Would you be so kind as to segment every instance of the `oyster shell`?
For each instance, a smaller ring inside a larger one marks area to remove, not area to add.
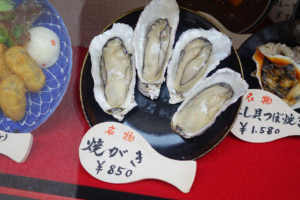
[[[201,80],[205,79],[208,73],[217,67],[218,64],[231,53],[231,40],[224,34],[213,28],[206,30],[200,28],[198,29],[190,29],[182,33],[174,48],[173,55],[168,65],[167,78],[167,85],[170,95],[169,103],[174,104],[183,101],[185,97],[189,95],[188,93],[199,86]]]
[[[290,48],[284,44],[271,42],[262,45],[256,48],[256,51],[252,58],[255,61],[257,69],[256,72],[256,76],[262,89],[269,91],[278,96],[289,105],[294,109],[295,109],[300,107],[300,66],[299,62],[300,54],[299,47]]]
[[[91,70],[94,82],[94,95],[97,102],[103,110],[105,112],[111,115],[120,121],[123,120],[125,114],[137,105],[134,99],[135,75],[135,65],[134,58],[132,55],[132,43],[133,29],[125,24],[115,23],[112,28],[99,35],[94,37],[90,45],[89,50],[91,56],[92,68]]]
[[[231,70],[227,68],[223,68],[214,73],[213,75],[205,79],[205,81],[197,88],[190,93],[191,95],[185,99],[176,112],[173,117],[171,122],[171,126],[174,131],[185,138],[189,138],[197,136],[202,134],[208,128],[214,123],[218,115],[223,111],[230,105],[238,100],[238,98],[246,93],[248,88],[248,84],[242,79],[240,74]]]
[[[158,98],[161,85],[165,79],[164,74],[169,60],[171,56],[177,27],[179,20],[179,8],[175,0],[152,0],[144,9],[140,16],[134,31],[133,46],[135,53],[136,66],[139,80],[138,85],[138,89],[143,95],[154,99]]]

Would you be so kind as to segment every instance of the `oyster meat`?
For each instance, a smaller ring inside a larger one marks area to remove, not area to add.
[[[180,37],[175,46],[172,57],[168,65],[167,78],[167,85],[170,95],[169,103],[174,104],[183,101],[185,97],[189,95],[189,92],[198,87],[201,81],[206,78],[207,74],[211,71],[216,68],[219,63],[231,53],[231,40],[224,34],[213,28],[208,30],[200,29],[190,29],[184,32]]]
[[[104,111],[119,120],[123,120],[125,114],[137,105],[134,99],[135,75],[135,63],[132,54],[133,50],[131,45],[133,33],[133,29],[125,24],[115,23],[112,28],[99,35],[94,37],[90,45],[89,50],[91,56],[92,68],[92,74],[94,82],[94,95],[97,102]]]
[[[179,8],[175,0],[152,0],[144,9],[140,16],[134,31],[133,45],[136,63],[136,67],[139,79],[138,86],[139,91],[145,96],[155,99],[158,98],[161,85],[165,79],[164,76],[168,62],[171,56],[177,27],[179,20]]]
[[[300,106],[300,65],[299,61],[300,55],[299,47],[290,48],[284,44],[278,43],[269,42],[260,46],[256,48],[256,52],[252,57],[256,64],[256,76],[262,89],[269,91],[278,96],[289,105],[294,109],[299,108]]]
[[[217,116],[229,106],[238,100],[238,98],[246,93],[248,88],[248,84],[242,79],[240,74],[232,70],[227,68],[223,68],[214,73],[213,75],[205,79],[205,81],[197,88],[190,93],[191,95],[185,99],[176,112],[173,117],[171,122],[171,126],[174,131],[185,138],[189,138],[194,137],[200,135],[215,122]]]

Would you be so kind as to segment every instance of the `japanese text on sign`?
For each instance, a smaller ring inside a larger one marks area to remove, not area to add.
[[[291,112],[279,112],[275,110],[267,109],[268,107],[272,105],[273,100],[269,95],[264,95],[260,97],[256,97],[252,92],[248,92],[248,93],[244,98],[248,105],[242,106],[239,115],[241,120],[238,122],[240,135],[241,134],[249,133],[253,134],[257,133],[262,134],[269,134],[267,135],[275,134],[279,134],[281,131],[278,125],[289,126],[295,126],[300,127],[300,117],[295,115]],[[252,120],[251,123],[249,123],[249,120]],[[267,123],[269,125],[264,125]],[[263,126],[261,122],[263,122]]]
[[[8,136],[8,134],[3,132],[0,132],[0,142],[3,142],[7,140]]]
[[[109,175],[129,177],[134,173],[134,169],[142,163],[143,159],[143,154],[141,150],[137,150],[131,153],[129,149],[123,147],[119,147],[113,144],[106,144],[104,137],[94,137],[87,140],[85,146],[81,148],[82,151],[86,151],[96,157],[95,170],[94,168],[96,174],[105,173]],[[125,142],[129,142],[129,144],[135,140],[134,132],[130,131],[124,131],[120,136],[120,140]],[[114,126],[110,126],[103,132],[111,137],[117,134],[116,130]],[[116,160],[119,161],[116,164]],[[122,162],[119,160],[122,159]]]

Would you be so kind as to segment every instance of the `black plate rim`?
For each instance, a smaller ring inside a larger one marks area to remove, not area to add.
[[[252,22],[249,26],[238,32],[236,33],[241,33],[239,34],[250,32],[254,29],[267,17],[273,6],[274,2],[274,0],[269,0],[263,12],[258,16],[256,20]]]
[[[79,90],[80,100],[82,111],[87,122],[90,128],[91,127],[93,126],[90,122],[84,107],[82,93],[82,84],[83,80],[82,79],[86,63],[89,56],[89,51],[87,51],[82,66],[80,74]],[[223,141],[223,140],[229,133],[234,125],[235,122],[242,104],[242,100],[240,100],[237,112],[232,123],[228,129],[228,130],[223,136],[220,140],[213,145],[206,151],[202,153],[198,154],[191,159],[192,160],[196,160],[210,152],[212,150]],[[183,7],[180,6],[180,9],[193,13],[199,16],[215,26],[219,31],[225,34],[224,30],[212,21],[207,17],[196,11]],[[119,17],[114,20],[103,29],[99,34],[101,34],[107,30],[108,28],[112,26],[112,24],[124,17],[137,11],[143,10],[144,8],[145,7],[141,7],[129,11],[125,13]],[[241,73],[241,77],[245,80],[242,64],[237,51],[232,45],[233,52],[236,58],[239,65],[239,68]]]
[[[297,17],[300,17],[300,1],[298,0],[293,11],[293,13],[291,17],[291,20],[297,20]]]
[[[241,48],[242,49],[246,47],[244,46],[250,41],[254,39],[252,38],[258,37],[256,36],[263,33],[261,32],[263,32],[267,29],[269,29],[273,27],[280,26],[282,24],[288,24],[292,22],[293,20],[291,21],[283,21],[274,23],[267,26],[254,33],[243,42],[238,49],[239,52]]]

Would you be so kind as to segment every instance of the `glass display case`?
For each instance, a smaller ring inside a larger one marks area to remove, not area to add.
[[[47,88],[57,103],[49,106],[47,117],[43,118],[36,126],[25,130],[33,135],[32,146],[28,156],[24,162],[19,163],[0,153],[0,199],[141,199],[297,199],[300,194],[298,187],[300,182],[300,159],[298,158],[300,151],[299,139],[295,136],[285,138],[271,142],[259,144],[242,141],[235,137],[230,131],[236,117],[239,113],[239,109],[242,99],[220,115],[215,125],[198,138],[186,139],[172,132],[169,123],[178,105],[168,105],[168,92],[166,84],[162,84],[161,95],[156,101],[142,96],[136,88],[135,93],[138,106],[124,118],[123,124],[131,126],[140,132],[156,151],[167,157],[177,160],[195,160],[197,164],[195,178],[189,193],[184,193],[168,183],[154,179],[142,180],[130,183],[114,184],[103,182],[91,176],[81,165],[79,157],[79,145],[86,132],[95,124],[106,121],[118,121],[109,115],[103,112],[94,99],[89,48],[92,39],[105,30],[109,29],[114,22],[126,23],[134,28],[140,14],[151,0],[73,0],[67,1],[52,0],[46,1],[40,0],[51,7],[46,9],[45,14],[54,13],[52,18],[43,17],[38,24],[47,21],[61,40],[61,51],[59,55],[65,58],[58,63],[58,71],[67,73],[61,77],[57,75],[59,81],[50,81],[49,75],[57,73],[50,68],[45,69]],[[180,20],[175,40],[177,41],[181,33],[190,28],[203,28],[208,29],[212,27],[230,36],[232,43],[238,42],[238,46],[231,47],[231,52],[228,58],[221,62],[221,66],[229,67],[242,74],[251,72],[243,67],[247,66],[238,54],[242,53],[243,60],[248,49],[238,49],[248,38],[267,27],[275,23],[268,18],[274,1],[222,1],[218,0],[208,1],[178,1],[180,12]],[[2,120],[2,131],[13,132],[7,134],[20,134],[22,127],[18,130],[14,129],[10,130],[6,129],[7,125],[11,120]],[[45,102],[43,88],[39,93],[40,102]],[[65,89],[57,90],[59,84],[65,85]],[[0,144],[4,138],[0,133]],[[26,124],[30,124],[28,116]],[[202,13],[208,13],[212,18]],[[300,123],[300,118],[294,121]],[[155,163],[159,169],[160,163]],[[14,1],[18,4],[23,1]],[[30,105],[36,103],[32,100]],[[27,100],[31,96],[27,94]],[[26,110],[26,116],[30,112]]]

